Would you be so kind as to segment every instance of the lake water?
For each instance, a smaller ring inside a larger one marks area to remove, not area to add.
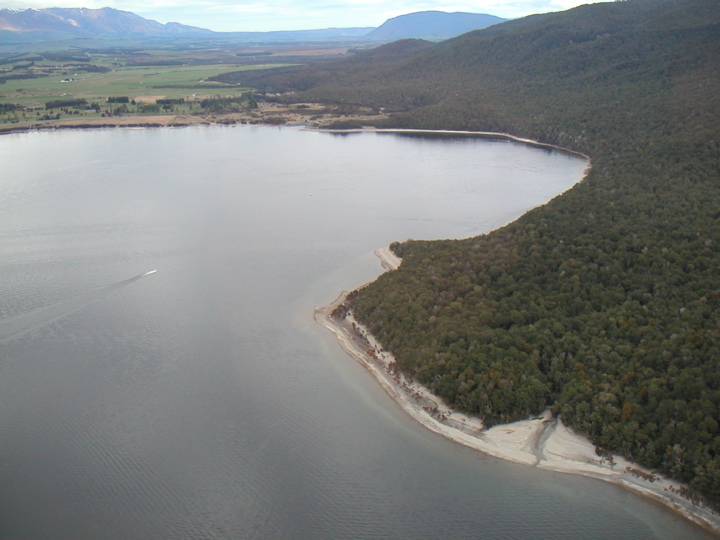
[[[256,539],[623,538],[706,538],[704,534],[658,506],[610,484],[580,477],[546,472],[484,456],[428,432],[405,415],[362,368],[340,350],[332,335],[312,321],[313,309],[374,278],[381,270],[372,250],[406,238],[464,237],[492,230],[567,189],[581,177],[586,162],[560,153],[514,144],[457,137],[429,138],[383,134],[331,135],[286,128],[191,128],[184,129],[68,131],[5,135],[0,142],[0,539]]]

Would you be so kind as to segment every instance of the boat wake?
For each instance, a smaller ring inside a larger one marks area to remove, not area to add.
[[[134,277],[92,290],[16,316],[0,320],[0,344],[38,330],[43,327],[74,314],[87,307],[104,300],[114,293],[147,276],[156,273],[157,268]]]

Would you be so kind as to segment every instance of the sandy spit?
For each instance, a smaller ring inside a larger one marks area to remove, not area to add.
[[[487,429],[479,418],[469,416],[453,410],[425,387],[395,372],[393,355],[383,349],[365,327],[356,320],[351,312],[341,319],[330,316],[336,307],[343,304],[348,293],[344,291],[332,304],[315,309],[315,320],[335,334],[343,350],[367,369],[390,397],[418,422],[430,430],[456,442],[495,457],[544,469],[587,476],[615,483],[661,503],[693,522],[720,535],[720,515],[704,505],[694,503],[681,494],[685,486],[650,471],[619,456],[601,457],[596,454],[594,445],[586,438],[575,433],[547,411],[538,417]],[[396,269],[402,261],[386,248],[375,252],[387,272]]]
[[[588,155],[560,146],[520,137],[511,134],[494,132],[452,130],[436,130],[412,128],[380,128],[368,127],[360,129],[335,129],[319,127],[319,128],[314,127],[307,130],[340,134],[351,133],[362,133],[366,132],[377,133],[404,134],[454,135],[467,136],[490,139],[503,140],[520,143],[540,148],[556,150],[563,153],[580,157],[590,161],[590,157]]]

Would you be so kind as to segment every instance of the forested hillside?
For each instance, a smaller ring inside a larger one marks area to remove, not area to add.
[[[404,59],[374,51],[376,60],[364,66],[360,56],[345,65],[325,66],[316,80],[310,68],[257,80],[269,87],[303,90],[290,99],[369,105],[395,112],[387,126],[501,131],[567,147],[591,155],[593,167],[585,180],[569,192],[494,233],[464,240],[435,242],[409,241],[392,246],[404,263],[352,297],[352,309],[386,347],[395,353],[400,367],[458,408],[481,416],[490,424],[521,419],[549,407],[568,424],[589,436],[599,447],[621,454],[690,485],[717,506],[720,502],[720,3],[715,0],[638,0],[585,6],[561,13],[535,16],[494,26],[434,46],[408,46]]]

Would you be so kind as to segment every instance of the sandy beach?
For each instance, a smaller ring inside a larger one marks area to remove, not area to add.
[[[596,454],[594,445],[587,439],[575,433],[547,411],[539,417],[486,429],[481,420],[452,410],[426,388],[394,371],[394,359],[353,316],[351,311],[343,318],[330,316],[344,302],[347,295],[344,291],[331,305],[316,309],[315,320],[334,333],[343,349],[369,371],[389,396],[417,421],[427,428],[451,440],[492,456],[544,469],[587,476],[611,482],[662,503],[691,521],[720,535],[720,514],[683,496],[687,489],[681,484],[654,473],[618,456],[603,458]],[[386,247],[375,252],[387,272],[397,268],[402,261]]]

